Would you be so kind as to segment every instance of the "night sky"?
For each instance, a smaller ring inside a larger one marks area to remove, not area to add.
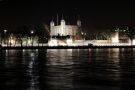
[[[67,22],[69,24],[76,24],[76,21],[79,14],[83,27],[87,28],[87,30],[99,30],[110,27],[118,26],[122,27],[134,25],[135,23],[135,7],[133,2],[125,1],[120,2],[116,1],[117,2],[114,1],[112,2],[108,0],[108,2],[106,1],[95,1],[95,0],[88,2],[82,2],[84,1],[78,2],[70,2],[72,1],[64,2],[66,1],[61,2],[61,0],[59,2],[55,2],[58,0],[53,1],[39,0],[0,0],[0,27],[3,27],[9,29],[14,29],[19,26],[24,25],[31,25],[39,23],[45,23],[49,25],[49,23],[53,18],[55,22],[56,20],[56,15],[58,12],[59,18],[60,20],[63,13],[64,18]]]

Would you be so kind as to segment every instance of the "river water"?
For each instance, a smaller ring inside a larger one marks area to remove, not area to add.
[[[107,48],[109,49],[54,49],[40,50],[36,49],[32,50],[33,49],[27,50],[1,50],[0,53],[0,90],[133,90],[133,89],[135,85],[135,49],[124,49],[115,48],[111,49]]]

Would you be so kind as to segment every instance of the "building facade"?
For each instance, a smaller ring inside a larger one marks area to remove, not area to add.
[[[77,39],[81,39],[81,28],[80,30],[81,26],[81,21],[79,20],[77,20],[77,25],[66,25],[66,22],[63,18],[60,23],[60,25],[55,25],[55,22],[53,21],[50,22],[50,35],[51,37],[56,36],[70,36],[75,39],[76,36],[79,35],[80,35],[80,38]]]

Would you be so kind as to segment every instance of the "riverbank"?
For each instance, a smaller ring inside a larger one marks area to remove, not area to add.
[[[1,47],[1,49],[82,49],[95,48],[135,48],[135,44],[134,46],[27,46],[19,47],[21,46],[12,47],[14,46],[10,47],[12,46]]]

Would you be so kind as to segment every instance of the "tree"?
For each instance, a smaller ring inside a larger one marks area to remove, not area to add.
[[[41,23],[34,26],[35,32],[35,36],[36,34],[39,38],[39,39],[38,43],[42,43],[42,46],[44,42],[45,44],[48,40],[49,36],[50,35],[48,26],[45,24]]]

